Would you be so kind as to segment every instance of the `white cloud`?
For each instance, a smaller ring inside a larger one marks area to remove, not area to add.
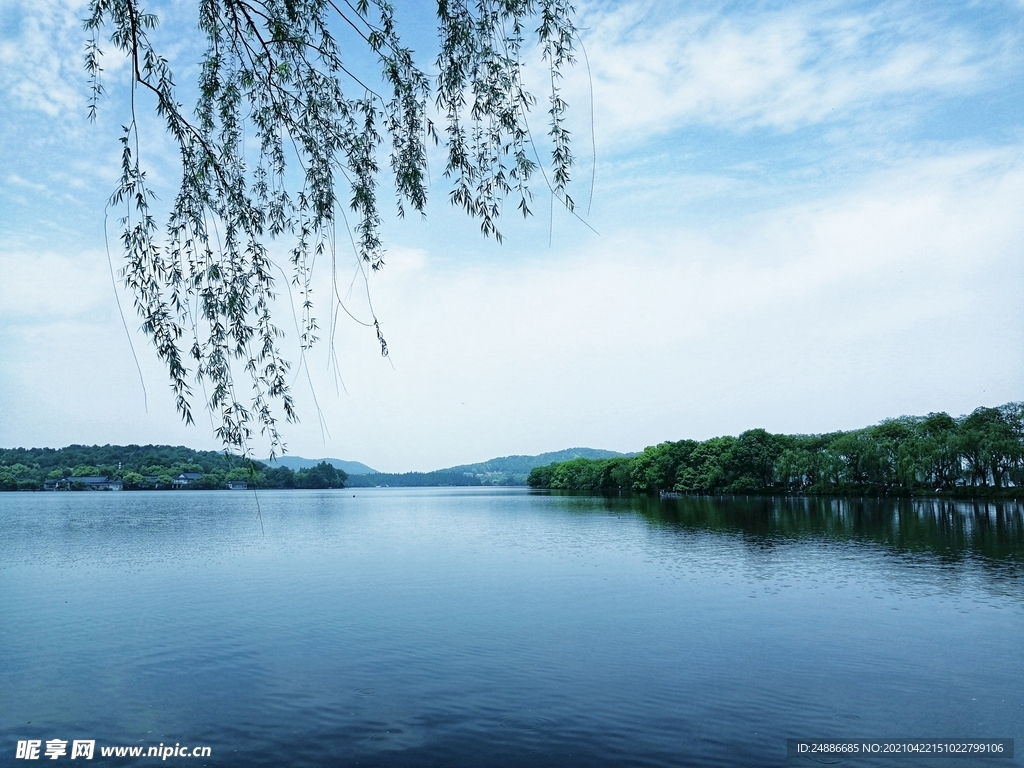
[[[88,249],[73,253],[61,253],[4,248],[0,248],[0,273],[5,277],[0,282],[0,320],[7,324],[36,323],[51,323],[82,316],[105,306],[113,299],[113,290],[105,253]]]
[[[943,409],[956,412],[1024,397],[1024,299],[1023,148],[983,149],[986,136],[967,137],[959,148],[891,141],[881,130],[864,139],[852,171],[824,165],[797,133],[783,160],[764,161],[762,138],[817,124],[841,134],[851,121],[891,122],[918,108],[917,96],[960,96],[988,88],[1008,49],[1000,37],[973,35],[890,6],[871,14],[819,6],[732,16],[679,14],[674,4],[588,12],[588,48],[596,79],[599,139],[644,144],[644,151],[598,168],[597,239],[575,224],[547,247],[546,212],[527,224],[508,222],[509,242],[495,250],[438,198],[428,225],[403,224],[389,231],[387,267],[370,278],[374,304],[395,363],[381,360],[374,331],[341,318],[336,343],[347,391],[336,398],[323,343],[308,362],[332,436],[324,445],[302,371],[295,384],[304,422],[286,432],[293,452],[358,459],[388,470],[427,469],[509,453],[530,453],[580,444],[628,450],[661,440],[735,432],[758,425],[781,432],[856,427],[887,416]],[[0,399],[20,405],[0,412],[0,445],[164,441],[216,447],[205,417],[190,431],[180,429],[158,363],[139,335],[129,300],[124,304],[149,388],[150,413],[144,413],[135,367],[113,299],[102,236],[102,200],[117,158],[94,136],[63,146],[49,112],[82,109],[80,8],[66,3],[23,9],[22,38],[5,44],[0,86],[17,109],[38,111],[33,130],[11,124],[23,156],[4,170],[7,200],[24,197],[23,228],[10,216],[0,261]],[[695,126],[743,151],[708,157],[698,168],[676,159],[683,143],[659,135]],[[368,317],[364,290],[347,257],[339,259],[339,290],[356,317]],[[173,182],[171,146],[155,129],[153,183]],[[314,298],[325,338],[332,291],[322,272]],[[96,205],[66,206],[61,195],[87,189]],[[53,29],[63,53],[30,50]],[[828,150],[846,160],[851,144],[838,137]],[[279,324],[294,338],[284,295]],[[55,100],[34,103],[32,82]],[[116,225],[110,222],[111,246],[117,263]]]
[[[341,319],[336,345],[347,391],[336,396],[324,343],[307,360],[331,437],[323,439],[303,371],[294,386],[304,422],[285,431],[293,453],[358,459],[385,470],[429,469],[509,453],[531,453],[582,444],[629,451],[662,440],[732,433],[754,426],[788,432],[857,427],[900,413],[959,412],[1023,397],[1024,363],[1014,351],[1024,346],[1024,225],[1017,213],[1024,204],[1024,163],[1020,147],[919,159],[868,178],[851,191],[746,217],[718,230],[683,228],[666,221],[642,228],[610,227],[603,237],[523,260],[481,259],[471,265],[417,248],[392,247],[386,269],[370,278],[374,305],[392,350],[393,366],[380,358],[374,331]],[[0,416],[4,444],[166,441],[215,446],[206,417],[192,431],[180,429],[153,352],[135,336],[149,391],[150,412],[145,414],[134,365],[111,297],[104,254],[3,254],[0,396],[23,407]],[[318,316],[328,317],[326,272],[317,285]],[[357,282],[352,292],[354,314],[365,311]],[[346,295],[350,276],[342,259],[340,291]]]
[[[420,268],[382,273],[374,279],[374,301],[393,351],[395,368],[374,363],[374,338],[350,325],[341,330],[340,356],[349,394],[336,400],[326,376],[317,384],[337,451],[387,469],[433,468],[505,453],[538,452],[577,443],[628,450],[661,440],[729,433],[759,425],[778,431],[814,431],[861,426],[888,416],[946,409],[955,413],[1022,397],[1023,367],[1019,357],[1004,354],[1024,343],[1024,226],[1014,212],[1024,205],[1024,166],[1018,150],[969,153],[912,162],[868,180],[855,191],[750,217],[730,233],[713,234],[664,226],[656,230],[622,230],[578,246],[575,255],[528,263],[485,263],[456,269],[427,260]],[[308,429],[290,442],[301,453],[318,451],[319,434]],[[315,423],[308,397],[300,386],[299,397],[308,423]]]
[[[86,84],[83,62],[85,34],[82,29],[81,20],[85,13],[86,3],[82,0],[39,1],[10,3],[3,11],[15,33],[0,40],[0,90],[8,104],[25,110],[38,111],[52,118],[84,111]]]
[[[8,185],[24,188],[35,192],[46,193],[48,190],[45,185],[29,181],[16,174],[10,174],[5,178]]]
[[[605,142],[630,141],[694,124],[744,130],[761,127],[784,131],[891,107],[890,101],[925,93],[963,93],[979,87],[988,73],[1004,61],[1007,39],[986,39],[966,29],[935,23],[914,7],[894,6],[867,13],[841,11],[832,6],[802,6],[781,11],[747,10],[741,15],[682,13],[669,16],[663,5],[633,3],[608,9],[601,5],[584,14],[585,40],[593,75],[599,137]]]

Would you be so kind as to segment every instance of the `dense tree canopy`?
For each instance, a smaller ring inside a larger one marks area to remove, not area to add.
[[[702,442],[683,440],[649,447],[636,456],[599,460],[577,459],[534,469],[527,480],[532,487],[578,490],[631,490],[648,493],[863,493],[894,495],[913,493],[992,494],[1024,492],[1024,403],[1010,403],[997,408],[980,408],[958,420],[944,413],[892,419],[864,429],[820,435],[776,435],[761,429],[748,430],[737,437],[717,437]]]
[[[571,490],[627,490],[645,493],[723,494],[797,493],[894,495],[925,494],[1021,496],[1024,492],[1024,403],[1011,403],[995,408],[983,407],[957,419],[944,413],[890,419],[865,429],[814,435],[781,435],[754,428],[739,435],[661,443],[636,454],[596,458],[576,458],[537,467],[529,473],[528,484],[534,487]],[[350,478],[327,462],[297,472],[222,453],[169,446],[69,446],[64,448],[0,449],[0,490],[37,490],[47,479],[101,476],[122,479],[126,488],[171,487],[172,478],[180,473],[199,473],[204,479],[192,487],[222,487],[231,480],[242,480],[255,487],[288,488],[342,488]],[[387,485],[420,486],[508,483],[513,475],[486,471],[498,467],[517,468],[533,457],[518,456],[428,473],[355,475],[348,484],[362,486]],[[563,455],[607,453],[584,449],[568,449]]]
[[[181,446],[154,445],[102,446],[71,445],[64,448],[22,448],[0,449],[0,491],[41,490],[46,481],[67,478],[72,481],[68,487],[75,489],[74,478],[103,477],[121,481],[125,490],[168,490],[174,488],[174,479],[185,472],[196,476],[186,487],[191,490],[225,488],[230,481],[242,481],[252,488],[344,488],[347,478],[346,473],[325,462],[304,470],[294,471],[286,467],[270,467],[263,463],[216,451],[197,451]]]
[[[152,40],[159,19],[137,0],[91,0],[85,26],[90,34],[85,65],[93,78],[92,115],[102,92],[102,47],[106,38],[129,61],[132,113],[123,127],[121,177],[111,199],[122,211],[123,281],[134,296],[143,327],[168,370],[180,415],[191,423],[195,382],[207,384],[207,406],[219,415],[218,435],[227,447],[245,451],[255,425],[279,449],[278,408],[289,421],[296,417],[273,308],[275,292],[270,240],[285,240],[301,307],[300,348],[306,350],[321,332],[311,301],[311,273],[316,257],[331,249],[345,206],[353,212],[351,235],[360,261],[375,270],[385,263],[379,193],[382,157],[386,153],[400,214],[425,211],[428,141],[444,144],[450,202],[479,220],[482,233],[501,239],[497,223],[508,195],[525,216],[531,209],[529,183],[540,161],[527,116],[536,99],[523,85],[524,58],[537,48],[548,70],[546,139],[550,144],[550,170],[544,174],[553,196],[572,209],[567,187],[573,162],[559,82],[561,70],[573,61],[574,9],[567,0],[437,0],[438,54],[432,79],[401,37],[394,10],[386,0],[198,0],[197,25],[204,44],[195,110],[186,109],[178,100],[171,60]],[[162,234],[141,156],[137,108],[155,108],[180,152],[182,180]],[[351,45],[376,59],[376,73],[355,72]],[[249,398],[236,389],[235,368],[244,370],[252,389]],[[372,321],[384,354],[388,350],[375,317]],[[431,99],[443,126],[433,124]]]

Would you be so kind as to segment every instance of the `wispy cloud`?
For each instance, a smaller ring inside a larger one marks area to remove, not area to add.
[[[984,87],[985,77],[1006,63],[1007,34],[980,32],[951,20],[934,20],[922,6],[889,5],[862,12],[818,4],[780,10],[744,9],[744,13],[694,13],[687,6],[635,3],[616,7],[592,6],[583,17],[589,29],[584,35],[593,74],[598,131],[605,142],[648,137],[685,126],[700,125],[743,131],[758,128],[788,131],[815,124],[874,113],[922,94],[961,94]]]
[[[446,206],[440,186],[427,223],[405,220],[389,228],[387,267],[369,277],[374,308],[391,348],[393,365],[381,359],[375,331],[340,316],[334,340],[348,392],[337,398],[327,352],[334,286],[321,274],[313,292],[324,342],[295,373],[303,424],[289,429],[289,443],[299,454],[352,456],[386,469],[420,469],[581,444],[633,450],[660,440],[736,432],[758,424],[780,432],[853,427],[902,412],[961,411],[1021,397],[1024,333],[1024,150],[1015,79],[1024,69],[1017,8],[997,3],[766,2],[619,3],[591,0],[580,19],[594,79],[598,158],[592,234],[555,207],[552,246],[543,195],[532,221],[507,220],[505,246],[481,240],[476,226]],[[83,5],[78,0],[10,1],[0,6],[0,94],[8,108],[0,116],[5,141],[0,193],[0,399],[20,406],[0,413],[0,439],[8,444],[166,441],[217,446],[210,429],[180,429],[160,365],[141,336],[129,296],[120,295],[149,389],[150,414],[144,414],[134,362],[114,300],[104,243],[103,204],[117,171],[116,130],[124,105],[123,71],[111,73],[111,97],[94,128],[83,129],[87,82],[81,67]],[[177,176],[175,149],[147,106],[145,158],[165,204]],[[340,242],[338,292],[358,319],[370,317],[366,285]],[[194,5],[165,3],[165,40],[186,45]],[[590,120],[583,61],[565,80],[575,120]],[[305,379],[309,371],[335,439],[324,447]],[[278,320],[296,354],[287,281],[281,278]],[[942,108],[964,125],[960,131],[928,131]],[[107,222],[115,270],[120,259],[114,218]],[[182,83],[194,81],[185,66],[175,69]],[[578,151],[590,143],[575,124]]]
[[[85,13],[86,3],[81,0],[43,0],[39,2],[12,2],[2,10],[6,35],[0,41],[0,91],[9,107],[44,113],[50,119],[85,110],[86,82],[82,57],[85,34],[82,29],[81,20]]]
[[[35,192],[44,193],[48,192],[48,188],[45,185],[29,181],[16,174],[8,174],[5,180],[7,184],[13,186],[30,190]]]
[[[858,188],[744,217],[725,233],[681,227],[667,220],[590,239],[551,261],[480,263],[456,268],[415,253],[374,277],[374,302],[391,346],[395,366],[366,364],[375,357],[373,334],[343,322],[339,352],[349,394],[340,400],[321,395],[330,427],[383,467],[415,469],[417,446],[430,443],[438,466],[504,452],[535,452],[571,442],[634,449],[656,441],[735,432],[758,424],[783,432],[855,427],[892,415],[944,409],[957,413],[1018,397],[1021,362],[1000,352],[1022,341],[1022,223],[1014,212],[1024,205],[1024,165],[1017,149],[916,159],[863,180]],[[311,365],[321,394],[334,391],[321,362]],[[302,385],[297,392],[304,413],[313,407]],[[984,373],[955,361],[986,361]]]

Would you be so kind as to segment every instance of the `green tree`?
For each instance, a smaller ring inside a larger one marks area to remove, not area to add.
[[[251,466],[234,466],[224,474],[224,482],[239,481],[247,482],[250,486],[262,486],[265,482],[265,478],[263,474],[257,471],[255,467]]]
[[[92,116],[103,91],[101,39],[104,35],[127,60],[133,105],[121,137],[121,177],[110,200],[122,210],[123,282],[134,295],[143,327],[168,371],[180,415],[191,424],[194,380],[206,381],[209,408],[221,419],[217,433],[227,447],[245,450],[254,425],[271,438],[272,450],[281,448],[275,404],[289,421],[296,417],[272,306],[274,279],[268,241],[287,238],[291,268],[301,305],[300,347],[305,350],[317,340],[319,330],[310,295],[312,263],[333,241],[339,205],[347,205],[354,214],[353,240],[360,259],[375,270],[384,264],[379,193],[381,155],[386,152],[399,215],[426,210],[427,141],[445,144],[451,203],[479,221],[483,235],[501,237],[496,223],[508,195],[525,216],[530,212],[530,182],[535,170],[527,115],[537,99],[523,87],[522,63],[535,45],[550,72],[546,109],[551,168],[547,178],[553,196],[572,209],[567,187],[573,162],[559,82],[562,70],[573,61],[574,9],[568,0],[440,0],[436,6],[440,49],[433,83],[402,39],[392,6],[385,0],[198,0],[196,22],[206,48],[198,67],[198,102],[193,111],[179,104],[171,62],[150,37],[159,20],[137,0],[89,0],[86,66],[93,82]],[[179,152],[183,176],[162,237],[138,146],[140,139],[135,104],[154,106]],[[353,71],[339,29],[374,59],[377,74]],[[234,363],[246,371],[252,391],[251,404],[236,398]],[[445,122],[440,132],[427,115],[427,100],[433,98]],[[384,355],[388,349],[376,318],[372,321]]]
[[[838,478],[838,483],[849,487],[862,488],[868,485],[884,482],[883,478],[889,475],[886,459],[887,450],[865,429],[842,434],[829,447],[832,453],[838,457],[841,462],[841,472]]]
[[[730,452],[729,459],[730,469],[735,478],[728,489],[734,492],[759,491],[771,488],[775,485],[775,468],[787,442],[782,436],[774,435],[763,429],[753,429],[742,432]]]
[[[558,465],[556,462],[551,464],[537,467],[531,469],[527,478],[527,485],[534,488],[551,488],[555,469]]]
[[[1015,467],[1020,460],[1021,444],[1018,431],[1007,415],[1014,412],[995,408],[978,408],[962,421],[959,432],[961,450],[970,468],[971,484],[985,486],[991,485],[997,489],[1002,488],[1005,482],[1005,475]]]
[[[295,473],[288,467],[281,466],[265,469],[263,473],[265,477],[267,485],[272,488],[295,488]]]
[[[38,469],[19,463],[6,466],[0,466],[0,490],[25,490],[37,488],[42,483],[41,473]]]
[[[676,483],[676,478],[680,468],[685,464],[699,444],[695,441],[685,440],[677,442],[666,442],[653,447],[648,447],[633,460],[630,472],[633,489],[645,492],[654,492],[673,489]]]
[[[920,426],[920,449],[923,463],[926,468],[927,486],[934,489],[946,489],[954,487],[960,478],[962,469],[958,443],[958,423],[947,413],[932,413],[923,419]]]
[[[736,438],[727,436],[710,439],[699,444],[692,452],[687,463],[681,467],[678,473],[675,489],[682,492],[715,493],[721,491],[730,481],[728,470],[728,461],[729,453],[736,443]]]
[[[125,473],[122,479],[123,485],[124,488],[133,490],[146,488],[150,487],[150,483],[147,482],[144,476],[136,472],[129,471]]]
[[[296,480],[299,487],[315,489],[343,488],[348,476],[344,471],[336,469],[333,465],[326,462],[321,462],[315,466],[297,474]]]

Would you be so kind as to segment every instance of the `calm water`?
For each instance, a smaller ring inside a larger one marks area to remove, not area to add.
[[[29,764],[14,760],[17,739],[96,739],[98,764],[154,765],[157,759],[101,758],[99,745],[210,745],[210,759],[167,759],[174,764],[252,766],[759,766],[809,763],[786,759],[786,738],[1015,737],[1016,758],[981,762],[990,766],[1024,765],[1024,518],[1021,505],[733,499],[651,500],[533,494],[524,490],[361,490],[262,493],[262,531],[251,492],[0,494],[0,764]],[[847,759],[848,765],[973,765],[980,761]]]

